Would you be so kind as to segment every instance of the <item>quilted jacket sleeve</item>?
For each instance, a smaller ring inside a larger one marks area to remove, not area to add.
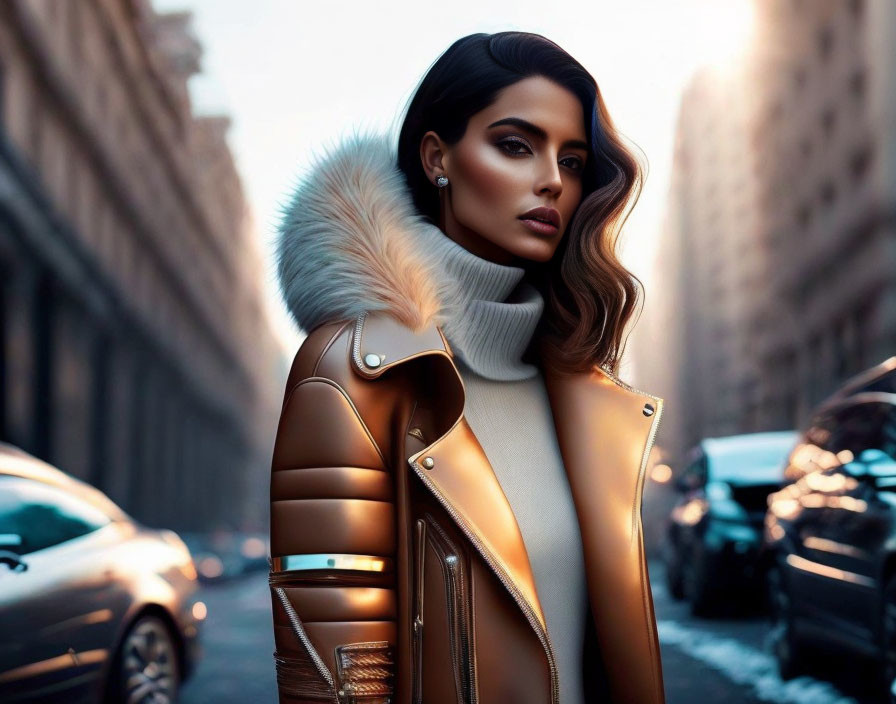
[[[313,376],[289,384],[283,406],[274,448],[270,487],[271,591],[275,647],[274,655],[280,704],[329,701],[383,704],[390,701],[395,678],[394,651],[396,640],[395,533],[392,477],[382,454],[345,390],[335,380]]]

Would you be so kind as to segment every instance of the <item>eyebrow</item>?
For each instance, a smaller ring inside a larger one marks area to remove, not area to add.
[[[531,133],[543,140],[547,138],[547,134],[545,130],[538,126],[526,120],[516,117],[509,117],[494,122],[488,125],[488,129],[503,125],[512,125]],[[586,151],[590,151],[590,147],[586,141],[573,139],[565,141],[564,146],[581,149]]]

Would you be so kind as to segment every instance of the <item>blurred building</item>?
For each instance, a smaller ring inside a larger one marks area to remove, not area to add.
[[[261,294],[263,272],[243,191],[225,137],[228,118],[193,116],[185,81],[199,70],[201,48],[190,32],[188,13],[157,15],[147,0],[6,0],[0,8],[0,436],[103,489],[135,517],[151,524],[194,530],[221,526],[264,529],[270,455],[284,375],[282,355],[272,336]]]
[[[666,446],[678,452],[705,436],[790,428],[802,422],[809,409],[848,377],[896,352],[896,81],[896,4],[886,0],[783,0],[756,3],[756,33],[752,44],[739,66],[708,67],[696,75],[682,99],[666,223],[657,260],[652,308],[645,310],[644,331],[634,338],[637,368],[645,386],[668,398],[668,423],[661,433]]]
[[[676,448],[678,438],[699,438],[709,427],[714,435],[738,433],[746,415],[754,412],[756,372],[751,362],[749,327],[753,300],[751,295],[761,280],[760,257],[751,234],[757,226],[756,189],[747,121],[753,94],[743,89],[744,77],[729,70],[706,69],[696,75],[684,92],[678,118],[674,160],[663,233],[657,251],[659,274],[651,298],[651,309],[645,312],[645,325],[657,324],[655,348],[665,350],[661,358],[643,359],[637,368],[662,377],[653,384],[669,405],[661,432],[666,447]]]

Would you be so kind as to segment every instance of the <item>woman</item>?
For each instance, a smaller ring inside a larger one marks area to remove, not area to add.
[[[640,170],[613,127],[591,75],[561,48],[540,35],[510,32],[460,38],[431,67],[408,106],[395,154],[385,138],[354,136],[319,161],[298,188],[284,215],[279,242],[279,272],[288,306],[307,336],[290,371],[274,452],[271,482],[271,580],[280,702],[472,702],[491,703],[664,702],[661,666],[642,538],[640,508],[645,469],[661,413],[662,399],[633,389],[615,377],[624,327],[633,313],[637,288],[614,254],[616,232],[640,186]]]

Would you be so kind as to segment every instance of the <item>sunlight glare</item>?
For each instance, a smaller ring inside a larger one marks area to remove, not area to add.
[[[699,5],[697,20],[694,24],[697,32],[695,39],[698,53],[706,63],[711,64],[719,68],[726,68],[736,63],[741,57],[752,38],[755,21],[755,12],[753,4],[750,0],[703,0]]]

